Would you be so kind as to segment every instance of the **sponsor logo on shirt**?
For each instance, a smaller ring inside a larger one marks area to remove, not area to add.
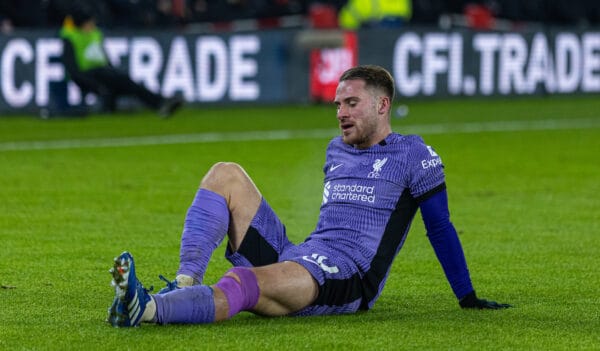
[[[359,202],[374,203],[376,199],[375,192],[375,186],[367,186],[356,184],[346,185],[348,184],[336,184],[332,185],[330,180],[324,185],[323,198],[323,204],[325,204],[329,201],[352,201]]]
[[[427,146],[427,148],[429,152],[432,157],[439,157],[439,155],[435,152],[431,146]]]
[[[442,163],[441,159],[437,153],[435,152],[431,146],[427,146],[427,148],[430,154],[430,155],[435,158],[429,159],[425,159],[421,161],[421,164],[423,169],[434,168],[439,166],[443,164]]]
[[[438,166],[442,165],[442,163],[441,158],[437,157],[439,158],[435,158],[427,160],[422,160],[421,163],[423,169],[434,168]]]
[[[331,185],[329,184],[332,182],[328,181],[325,185],[324,187],[323,196],[323,204],[327,203],[330,193],[330,189]]]

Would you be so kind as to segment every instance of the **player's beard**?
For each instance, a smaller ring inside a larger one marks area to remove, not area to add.
[[[368,119],[359,121],[362,123],[355,123],[349,135],[346,135],[342,129],[342,138],[344,142],[348,144],[353,145],[358,148],[364,148],[369,147],[380,141],[378,140],[372,140],[376,134],[378,129],[379,123],[375,117],[373,117]]]

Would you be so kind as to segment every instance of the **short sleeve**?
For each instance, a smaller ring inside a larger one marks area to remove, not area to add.
[[[418,136],[411,136],[411,146],[408,155],[407,163],[410,170],[409,174],[410,178],[408,181],[410,191],[412,196],[417,199],[434,189],[445,183],[444,167],[441,158],[431,146],[425,144],[422,138]]]

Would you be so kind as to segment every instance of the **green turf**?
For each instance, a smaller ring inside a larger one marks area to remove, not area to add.
[[[72,349],[133,349],[137,350],[208,349],[293,350],[297,349],[422,350],[585,350],[600,349],[599,245],[600,225],[600,99],[563,97],[542,99],[426,101],[409,102],[409,117],[393,121],[395,130],[425,130],[430,125],[462,126],[464,122],[510,121],[586,120],[589,126],[547,130],[463,133],[423,133],[427,142],[434,146],[445,162],[452,220],[459,231],[475,287],[481,296],[515,304],[515,308],[501,311],[468,311],[459,309],[425,236],[421,219],[417,217],[404,247],[393,266],[386,288],[373,310],[355,315],[305,318],[261,318],[245,312],[222,324],[199,326],[144,326],[134,329],[113,329],[103,322],[114,291],[109,287],[111,259],[126,248],[135,255],[139,277],[147,284],[162,287],[157,274],[172,276],[177,267],[179,242],[184,215],[204,172],[217,160],[241,162],[286,224],[291,238],[297,243],[314,228],[322,195],[321,170],[328,138],[310,138],[289,140],[172,144],[139,146],[0,151],[0,350]],[[186,108],[173,119],[160,120],[150,113],[133,113],[77,119],[41,120],[30,117],[0,117],[0,148],[10,142],[87,139],[214,132],[336,128],[334,109],[330,106],[297,106],[291,107]],[[206,281],[214,282],[229,266],[220,247],[211,262]]]

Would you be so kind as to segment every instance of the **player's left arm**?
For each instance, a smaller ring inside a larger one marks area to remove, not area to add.
[[[426,229],[429,240],[441,265],[454,293],[459,300],[459,304],[463,308],[492,309],[497,309],[511,307],[511,305],[478,298],[472,285],[463,249],[454,226],[450,220],[446,187],[445,183],[442,183],[419,198],[420,201],[419,206]]]

